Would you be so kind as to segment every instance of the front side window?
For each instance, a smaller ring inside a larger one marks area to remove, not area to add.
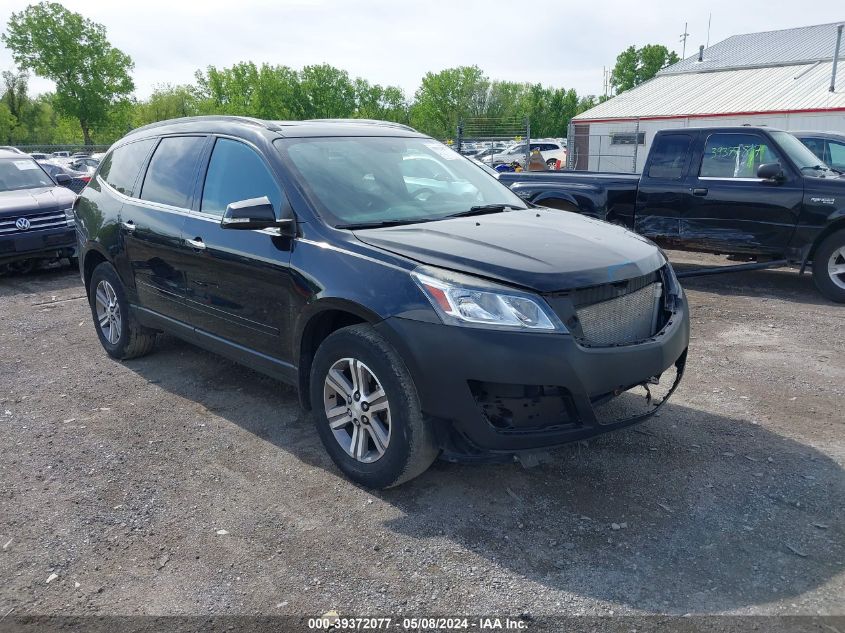
[[[0,192],[7,191],[30,189],[41,187],[51,187],[55,184],[43,169],[32,159],[28,157],[0,159]]]
[[[291,170],[310,197],[319,214],[331,225],[338,226],[391,222],[410,223],[441,219],[468,211],[474,207],[490,205],[525,209],[525,203],[509,189],[474,163],[436,141],[425,138],[379,137],[332,137],[326,138],[279,139],[276,144]],[[420,178],[409,174],[406,162],[429,163],[426,173],[441,176],[436,178]]]
[[[196,174],[196,164],[206,137],[187,136],[185,137],[166,137],[162,139],[155,151],[148,167],[141,192],[140,199],[182,208],[189,207]]]
[[[665,134],[658,137],[650,152],[650,166],[648,172],[648,177],[662,179],[678,180],[682,178],[689,154],[689,150],[692,138],[688,135],[676,134]]]
[[[225,138],[218,138],[215,144],[206,175],[202,198],[201,212],[221,216],[230,203],[267,196],[278,214],[283,196],[279,187],[263,160],[255,151],[243,143]]]
[[[716,133],[709,136],[706,142],[700,172],[700,178],[722,178],[726,179],[757,178],[757,170],[760,165],[768,163],[781,163],[779,156],[763,137],[753,134],[726,134]]]
[[[130,197],[136,194],[134,188],[138,174],[150,150],[155,143],[155,139],[146,139],[119,147],[106,157],[100,167],[99,176],[113,188],[119,192]]]
[[[828,150],[830,166],[839,171],[845,171],[845,143],[843,143],[832,141],[828,141]]]

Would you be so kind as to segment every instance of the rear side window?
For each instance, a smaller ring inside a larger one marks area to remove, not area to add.
[[[185,137],[166,137],[162,139],[155,151],[148,167],[140,197],[145,200],[182,208],[190,207],[190,199],[195,181],[197,161],[206,137],[187,136]]]
[[[104,159],[100,167],[99,176],[113,188],[124,195],[135,196],[134,186],[139,172],[150,150],[155,142],[155,139],[148,139],[120,146]]]
[[[252,149],[245,144],[228,139],[221,138],[216,141],[207,172],[203,191],[201,211],[205,213],[222,216],[227,206],[233,202],[267,196],[278,213],[282,198],[282,193],[261,157]]]
[[[687,162],[692,138],[688,135],[674,134],[667,134],[658,136],[651,150],[651,162],[648,172],[648,177],[652,178],[678,180],[682,178]]]

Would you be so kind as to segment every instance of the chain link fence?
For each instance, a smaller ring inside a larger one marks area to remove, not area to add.
[[[105,152],[111,145],[93,145],[87,146],[83,144],[45,145],[34,144],[36,145],[18,145],[14,147],[28,154],[34,153],[52,155],[58,152],[67,152],[69,156],[78,153],[83,153],[88,154]]]
[[[638,173],[638,160],[642,161],[645,156],[645,132],[637,121],[615,124],[578,123],[574,121],[569,124],[568,143],[567,168],[571,170],[615,172],[620,173]]]

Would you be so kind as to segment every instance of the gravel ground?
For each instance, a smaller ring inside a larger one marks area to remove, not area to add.
[[[845,433],[845,308],[821,300],[809,279],[790,271],[765,271],[686,280],[694,330],[685,380],[659,416],[638,427],[557,450],[540,466],[435,464],[429,472],[399,489],[375,493],[353,486],[335,470],[290,388],[171,338],[162,336],[154,355],[120,364],[107,358],[97,340],[77,274],[54,270],[0,280],[0,617],[33,614],[321,614],[333,608],[344,614],[641,614],[845,614]],[[723,262],[717,257],[676,254],[681,270]]]

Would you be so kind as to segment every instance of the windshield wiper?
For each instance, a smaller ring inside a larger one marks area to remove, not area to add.
[[[333,228],[351,230],[374,228],[379,228],[429,222],[434,220],[428,218],[421,218],[417,219],[397,219],[358,223],[338,224]]]
[[[460,217],[464,217],[480,215],[503,212],[513,210],[524,210],[526,207],[517,207],[507,204],[489,204],[474,206],[468,210],[444,216],[439,219],[444,219]]]

